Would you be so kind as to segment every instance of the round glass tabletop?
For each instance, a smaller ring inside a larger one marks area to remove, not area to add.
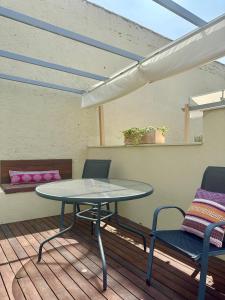
[[[69,203],[80,202],[91,202],[95,203],[102,202],[109,202],[122,201],[136,199],[144,197],[149,195],[153,193],[153,187],[149,184],[137,181],[132,180],[116,179],[77,179],[73,180],[65,180],[43,184],[37,187],[36,186],[36,191],[39,196],[49,199],[61,201],[65,201]]]

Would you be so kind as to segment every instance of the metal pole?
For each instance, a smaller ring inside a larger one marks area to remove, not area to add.
[[[34,80],[22,77],[10,75],[2,73],[0,73],[0,79],[4,79],[6,80],[18,82],[27,84],[32,85],[48,88],[73,93],[81,95],[85,93],[85,91],[60,85],[55,84],[41,81]]]
[[[0,56],[3,57],[10,59],[27,63],[55,70],[63,72],[68,73],[82,77],[90,78],[95,80],[104,81],[108,79],[108,77],[103,76],[88,72],[73,68],[53,63],[48,62],[38,59],[26,56],[11,52],[3,50],[0,50]]]
[[[60,27],[29,16],[15,11],[4,7],[0,6],[0,16],[8,18],[18,22],[50,32],[70,39],[98,48],[105,51],[110,52],[129,59],[136,61],[140,61],[144,59],[144,57],[130,52],[104,43],[89,37],[82,35]]]

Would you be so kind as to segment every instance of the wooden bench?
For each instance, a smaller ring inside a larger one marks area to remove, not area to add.
[[[14,185],[10,184],[9,170],[20,171],[38,171],[59,170],[62,179],[72,179],[72,159],[47,159],[43,160],[0,160],[0,185],[3,190],[6,194],[22,192],[27,192],[34,191],[37,185],[41,183],[35,184],[26,184]]]

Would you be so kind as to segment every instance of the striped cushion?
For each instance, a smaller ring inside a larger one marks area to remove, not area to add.
[[[189,232],[194,234],[200,237],[204,238],[204,233],[207,226],[212,223],[216,223],[221,221],[225,221],[225,194],[212,192],[207,191],[202,189],[198,189],[196,193],[195,198],[193,201],[191,206],[186,213],[183,223],[181,227],[181,230]],[[225,226],[220,227],[216,227],[213,231],[210,238],[210,243],[218,247],[222,247],[224,236],[224,232]]]

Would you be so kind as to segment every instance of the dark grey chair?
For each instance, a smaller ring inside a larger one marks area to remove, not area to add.
[[[146,281],[149,286],[151,282],[152,272],[153,256],[155,241],[158,240],[170,248],[179,252],[190,258],[199,265],[200,273],[200,280],[198,294],[198,300],[205,300],[206,280],[208,265],[208,256],[216,256],[225,254],[225,243],[221,249],[209,243],[210,236],[214,228],[216,227],[225,225],[224,221],[208,225],[205,231],[204,239],[198,237],[192,234],[179,230],[157,230],[157,222],[159,213],[163,210],[168,209],[177,209],[185,217],[185,212],[180,208],[176,206],[163,206],[156,209],[154,213],[152,226],[150,250],[148,258],[147,277]],[[202,181],[201,188],[212,192],[225,193],[225,167],[214,167],[210,166],[205,169]]]
[[[93,178],[97,179],[97,178],[101,179],[108,178],[110,166],[111,164],[111,160],[103,160],[91,159],[87,159],[84,164],[83,172],[82,174],[82,178]],[[61,210],[60,223],[60,230],[63,230],[64,226],[64,216],[65,206],[65,202],[62,202]],[[80,205],[77,205],[77,207],[74,207],[74,214],[77,209],[79,213],[80,211]],[[102,206],[106,205],[107,206],[107,210],[110,210],[109,203],[103,203]],[[87,202],[83,203],[81,204],[84,205],[94,205]]]
[[[91,159],[87,159],[85,162],[82,175],[82,178],[90,178],[101,179],[108,178],[111,162],[111,160],[101,160]],[[84,202],[86,203],[82,203],[82,205],[90,205],[94,206],[93,203]],[[108,210],[110,209],[109,204],[110,203],[103,203],[102,206],[106,205]],[[78,211],[80,211],[80,205],[77,205]]]

